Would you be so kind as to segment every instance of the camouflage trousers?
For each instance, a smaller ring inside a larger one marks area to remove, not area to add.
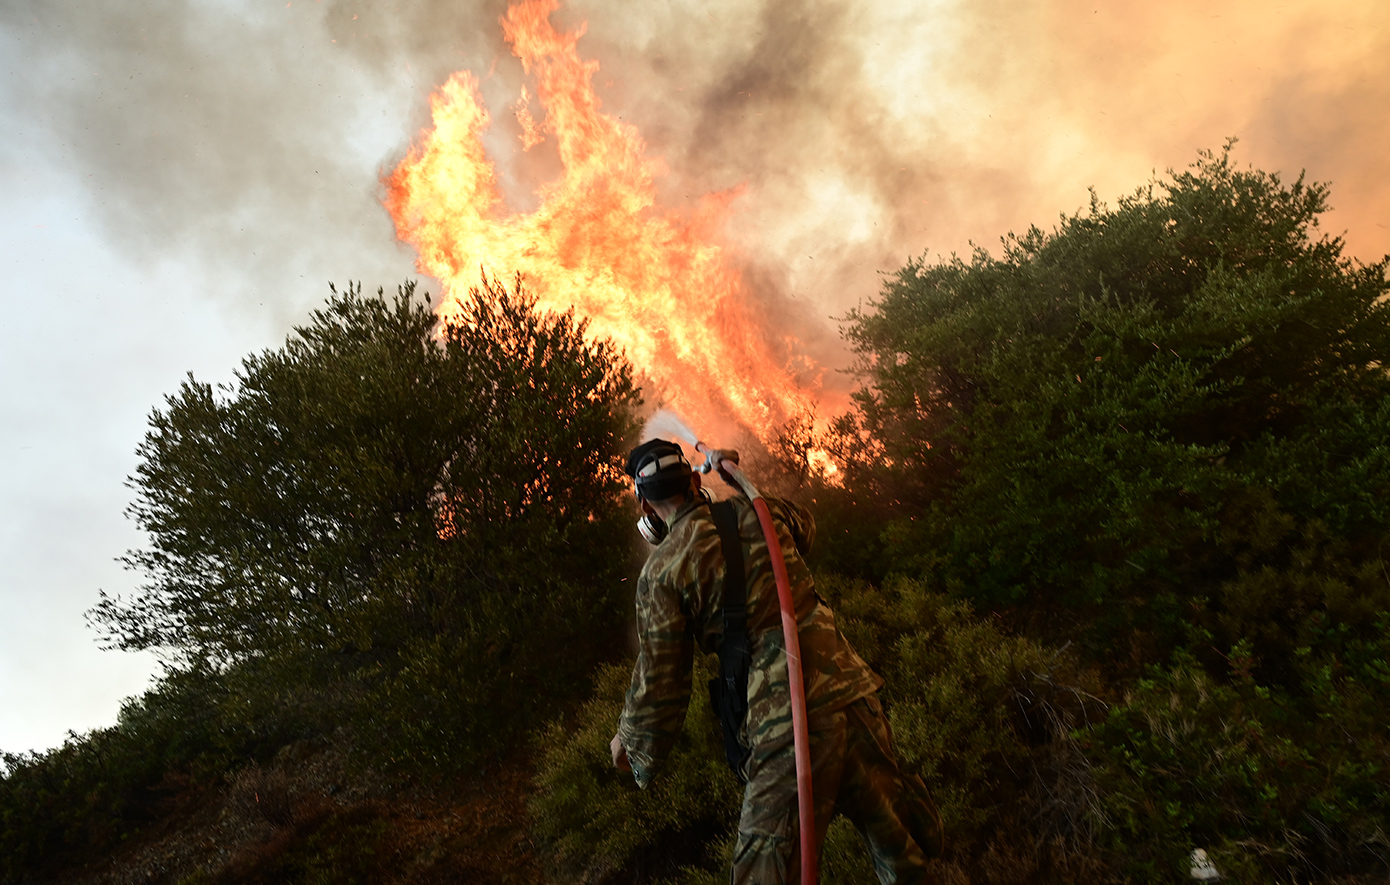
[[[832,713],[818,715],[809,722],[813,797],[815,801],[817,844],[821,845],[836,811],[845,814],[862,835],[881,884],[927,882],[927,858],[941,855],[944,836],[938,811],[920,776],[900,770],[893,752],[889,725],[875,694]],[[757,747],[749,769],[731,874],[733,885],[781,885],[798,882],[800,868],[794,748],[789,739],[781,747]]]

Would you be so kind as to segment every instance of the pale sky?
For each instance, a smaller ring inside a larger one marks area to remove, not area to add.
[[[488,139],[514,206],[526,209],[534,187],[555,169],[542,148],[522,156],[509,110],[524,79],[495,25],[506,3],[176,0],[0,0],[0,271],[5,281],[0,356],[0,750],[53,747],[65,733],[113,723],[121,698],[140,691],[157,668],[151,657],[100,651],[82,616],[102,590],[127,594],[139,583],[115,559],[143,540],[123,514],[147,416],[190,370],[201,380],[228,381],[244,354],[278,344],[326,296],[328,280],[394,288],[414,267],[379,203],[379,180],[427,120],[427,94],[458,67],[478,74],[495,122]],[[1113,2],[966,0],[866,4],[831,0],[575,2],[556,14],[561,23],[589,22],[579,51],[601,63],[596,82],[605,110],[637,125],[669,170],[661,193],[673,205],[743,182],[748,192],[735,204],[729,240],[768,304],[788,312],[825,364],[843,364],[832,316],[863,301],[910,255],[962,251],[1084,206],[1089,185],[1109,201],[1236,135],[1238,161],[1334,184],[1328,227],[1367,260],[1390,249],[1390,4],[1366,2]]]

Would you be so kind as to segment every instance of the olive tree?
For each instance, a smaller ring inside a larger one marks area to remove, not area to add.
[[[445,323],[405,284],[394,299],[362,296],[360,285],[334,295],[282,348],[246,357],[234,383],[217,388],[190,378],[152,415],[132,485],[137,496],[131,512],[150,542],[126,558],[147,580],[134,599],[103,598],[92,615],[111,643],[124,649],[161,649],[175,665],[210,665],[246,682],[246,694],[257,698],[314,697],[383,737],[391,752],[429,758],[494,745],[590,664],[615,631],[617,572],[626,562],[625,532],[615,531],[622,485],[616,454],[632,431],[637,394],[629,366],[609,343],[588,341],[573,315],[541,315],[521,289],[487,278]]]

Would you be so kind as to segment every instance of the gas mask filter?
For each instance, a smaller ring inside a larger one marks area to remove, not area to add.
[[[645,512],[637,522],[638,531],[647,542],[653,545],[659,545],[668,534],[669,530],[664,520],[655,513]],[[714,499],[711,493],[703,487],[698,490],[698,496],[707,503],[712,503]]]
[[[644,513],[637,523],[638,531],[646,541],[653,545],[658,545],[668,535],[668,528],[664,520],[653,513]]]

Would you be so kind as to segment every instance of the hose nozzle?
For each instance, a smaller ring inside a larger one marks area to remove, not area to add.
[[[727,483],[741,489],[750,500],[762,497],[759,492],[739,467],[739,454],[736,450],[714,448],[703,442],[696,442],[695,449],[706,457],[697,469],[702,473],[707,473],[717,469],[722,479]]]
[[[728,462],[732,465],[737,465],[739,461],[739,455],[737,451],[732,449],[717,449],[703,442],[697,442],[695,446],[696,450],[705,456],[703,463],[698,468],[700,472],[707,473],[722,466],[722,462]]]

